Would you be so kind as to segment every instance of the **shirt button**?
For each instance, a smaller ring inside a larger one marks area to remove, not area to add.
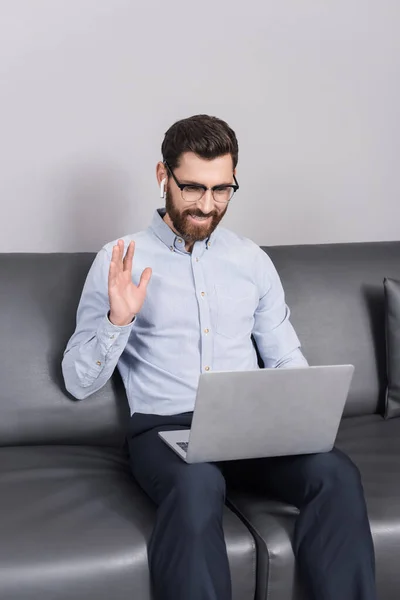
[[[197,256],[196,259],[195,259],[197,263],[199,260],[199,258]]]
[[[96,361],[96,365],[101,366],[101,362],[100,361]]]
[[[174,249],[174,247],[172,246],[170,246],[170,250],[173,251]]]
[[[205,371],[209,371],[210,369],[210,367],[209,366],[205,366]]]
[[[205,328],[204,331],[205,334],[208,334],[209,333],[209,329],[207,328]]]
[[[205,292],[203,290],[201,293],[201,296],[205,297],[203,296],[205,296]]]
[[[115,335],[111,335],[110,338],[110,339],[114,339],[115,337]]]
[[[182,243],[182,239],[179,238],[177,241],[179,242],[177,243]]]

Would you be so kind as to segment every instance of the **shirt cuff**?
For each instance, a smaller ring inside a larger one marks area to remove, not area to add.
[[[112,323],[111,322],[109,319],[110,311],[107,312],[106,318],[108,322],[109,325],[116,330],[120,330],[122,331],[131,326],[136,319],[136,317],[135,315],[131,322],[126,325],[122,326],[117,326]]]
[[[98,328],[97,333],[97,337],[101,345],[102,345],[106,352],[118,341],[126,341],[130,334],[131,330],[133,324],[136,319],[136,316],[129,325],[121,326],[117,326],[110,322],[107,314],[102,320]]]

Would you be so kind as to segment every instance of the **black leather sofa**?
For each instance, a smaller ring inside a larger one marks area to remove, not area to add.
[[[66,343],[74,328],[76,309],[83,283],[94,254],[0,254],[0,600],[147,600],[151,598],[145,545],[151,531],[155,508],[130,476],[123,437],[128,419],[128,407],[118,373],[101,391],[82,401],[73,400],[64,390],[60,365]],[[400,242],[268,248],[269,253],[281,275],[294,324],[310,364],[354,363],[356,369],[337,443],[356,462],[362,474],[376,551],[379,600],[399,600],[400,588],[400,419],[382,419],[386,384],[383,285],[384,276],[400,279]],[[230,489],[224,525],[233,583],[233,600],[307,600],[298,577],[290,542],[297,510],[273,498],[259,497],[252,490]]]

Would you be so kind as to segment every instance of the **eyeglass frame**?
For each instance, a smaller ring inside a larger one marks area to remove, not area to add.
[[[197,201],[197,202],[203,198],[205,193],[209,190],[211,191],[214,202],[221,204],[228,204],[232,200],[233,196],[237,191],[239,189],[239,185],[234,173],[233,172],[233,177],[236,184],[220,184],[209,188],[202,184],[195,183],[191,184],[183,184],[179,182],[170,166],[167,161],[164,161],[164,164],[168,170],[171,174],[177,186],[181,192],[182,200],[186,201],[183,197],[183,189],[186,187],[193,187],[198,188],[203,190],[203,193]],[[214,194],[214,190],[225,187],[230,187],[233,189],[233,193],[229,200],[225,202],[221,201],[215,200]]]

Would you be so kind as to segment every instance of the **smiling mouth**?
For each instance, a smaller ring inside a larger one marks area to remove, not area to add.
[[[199,223],[208,221],[211,217],[201,217],[194,215],[189,214],[188,217],[192,220]]]

